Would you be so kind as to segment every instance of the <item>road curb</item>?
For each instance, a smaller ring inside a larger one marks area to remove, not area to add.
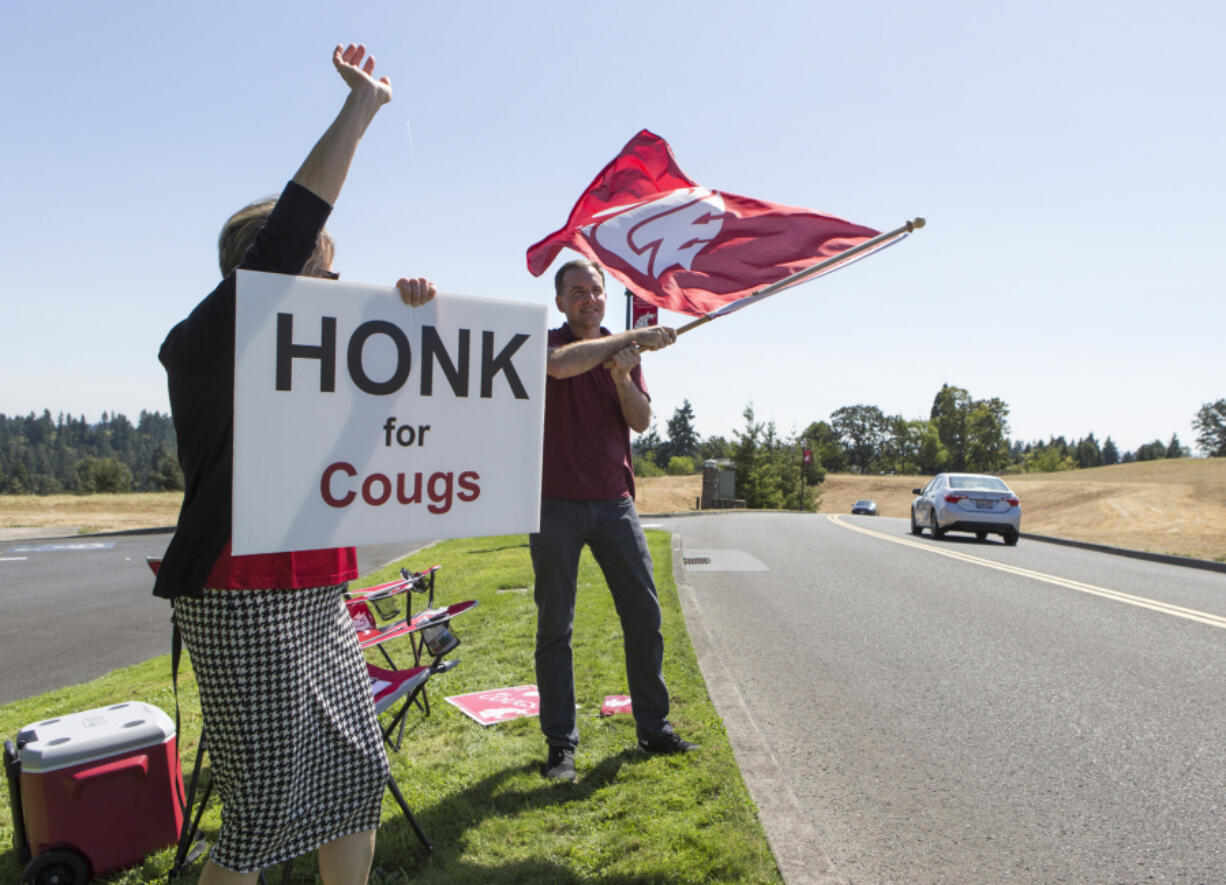
[[[177,527],[172,525],[171,526],[139,528],[91,533],[79,536],[82,537],[116,536],[133,535],[146,535],[168,533],[173,533]]]
[[[719,653],[694,591],[686,578],[680,536],[673,534],[671,541],[673,567],[679,598],[691,641],[709,694],[724,725],[739,769],[755,804],[780,874],[787,885],[848,885],[847,880],[838,876],[827,854],[819,845],[821,835],[809,821],[768,744],[749,711],[729,668]]]
[[[1226,563],[1189,557],[1139,551],[1107,545],[1038,534],[1023,533],[1021,538],[1071,547],[1178,566],[1226,573]]]

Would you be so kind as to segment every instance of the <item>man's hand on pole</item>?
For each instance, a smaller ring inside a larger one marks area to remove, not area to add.
[[[615,353],[612,357],[603,364],[604,369],[609,370],[615,381],[625,379],[634,367],[639,364],[641,360],[639,347],[632,344]]]
[[[642,350],[659,350],[672,344],[676,341],[677,333],[673,328],[656,325],[633,330],[634,344]]]

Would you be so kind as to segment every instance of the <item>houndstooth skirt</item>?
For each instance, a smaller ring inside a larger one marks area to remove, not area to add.
[[[202,598],[177,597],[174,614],[190,657],[199,688],[211,775],[222,804],[222,827],[211,856],[215,863],[234,872],[252,872],[307,853],[337,838],[377,827],[389,771],[374,710],[369,679],[353,626],[341,600],[345,585],[291,590],[205,590]]]

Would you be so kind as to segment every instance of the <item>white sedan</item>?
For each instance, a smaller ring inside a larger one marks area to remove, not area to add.
[[[918,496],[911,505],[911,533],[918,536],[927,527],[934,539],[941,539],[947,531],[973,532],[979,540],[984,540],[988,534],[1000,534],[1007,545],[1016,545],[1020,535],[1021,506],[1019,498],[1002,479],[988,475],[957,473],[941,473],[921,489],[912,490]]]

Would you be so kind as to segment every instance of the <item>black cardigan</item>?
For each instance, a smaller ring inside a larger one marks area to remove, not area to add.
[[[159,568],[153,592],[156,597],[201,596],[206,579],[231,534],[233,463],[233,414],[236,281],[233,271],[182,321],[169,332],[158,354],[167,372],[171,410],[178,443],[178,456],[185,478],[185,494],[176,529]],[[238,268],[298,275],[313,252],[318,235],[330,214],[331,206],[310,191],[290,181]]]

